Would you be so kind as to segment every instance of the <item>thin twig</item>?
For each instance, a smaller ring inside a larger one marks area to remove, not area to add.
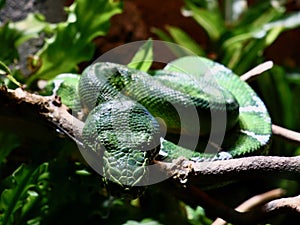
[[[249,71],[242,75],[240,77],[241,80],[249,82],[251,80],[262,73],[272,68],[273,67],[273,63],[272,61],[269,61],[265,62],[255,67]]]
[[[187,187],[181,189],[175,193],[179,198],[183,199],[191,205],[195,205],[194,202],[196,202],[202,206],[209,211],[212,216],[218,216],[226,220],[231,223],[236,224],[256,224],[264,222],[267,219],[284,212],[293,212],[300,213],[300,196],[296,196],[292,197],[276,199],[262,204],[254,209],[246,212],[240,212],[229,207],[225,205],[221,202],[213,198],[200,189],[193,185],[187,185]]]
[[[272,200],[282,197],[286,192],[286,191],[280,188],[279,188],[254,196],[247,200],[237,207],[236,210],[240,212],[245,212],[253,209],[258,206],[266,203]]]
[[[237,207],[237,208],[234,209],[239,212],[244,212],[249,211],[260,205],[265,204],[270,201],[281,197],[285,194],[285,191],[283,189],[279,188],[278,188],[255,196],[247,200]],[[227,223],[226,221],[220,218],[218,218],[211,224],[214,225],[226,225]]]
[[[292,142],[296,144],[300,145],[300,133],[290,130],[286,128],[281,127],[273,124],[272,126],[272,130],[273,134],[278,136],[284,139]]]

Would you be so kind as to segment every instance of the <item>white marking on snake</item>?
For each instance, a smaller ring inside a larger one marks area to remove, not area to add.
[[[241,130],[241,132],[255,139],[261,143],[263,145],[267,143],[270,137],[270,135],[266,134],[267,135],[259,134],[255,134],[254,132],[245,130]]]
[[[240,112],[250,112],[263,113],[267,112],[267,110],[264,106],[261,101],[257,96],[253,96],[253,100],[257,103],[254,105],[252,105],[240,107]]]
[[[54,95],[56,95],[58,90],[63,82],[63,80],[55,80],[54,83],[54,87],[52,93]]]

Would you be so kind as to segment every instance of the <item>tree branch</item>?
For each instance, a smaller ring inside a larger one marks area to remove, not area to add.
[[[55,96],[42,96],[35,94],[30,93],[19,88],[14,90],[8,89],[4,86],[0,86],[0,102],[4,109],[11,109],[17,113],[17,114],[22,112],[22,114],[27,113],[31,115],[38,115],[41,119],[56,125],[58,129],[59,128],[63,130],[66,134],[74,139],[76,137],[80,142],[81,138],[81,133],[84,123],[71,115],[65,105],[61,104],[59,97]]]
[[[159,162],[155,162],[160,166],[162,170],[166,172],[180,183],[186,182],[204,188],[212,186],[212,184],[220,184],[225,182],[243,179],[247,179],[258,176],[267,177],[285,178],[299,180],[300,178],[300,156],[289,157],[269,156],[254,156],[248,157],[219,161],[207,162],[194,162],[182,157],[175,160],[171,163]]]
[[[239,212],[246,212],[254,209],[275,199],[282,197],[285,193],[286,192],[282,189],[278,188],[264,193],[262,194],[256,195],[247,200],[237,207],[237,208],[234,209]],[[226,221],[220,218],[218,218],[211,224],[214,225],[226,225],[227,223]]]

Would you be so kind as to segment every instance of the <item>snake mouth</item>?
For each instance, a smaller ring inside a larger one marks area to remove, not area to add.
[[[135,186],[125,185],[113,182],[109,180],[105,179],[104,181],[106,189],[108,190],[111,195],[117,198],[131,199],[135,199],[141,196],[145,191],[147,187],[148,186]]]

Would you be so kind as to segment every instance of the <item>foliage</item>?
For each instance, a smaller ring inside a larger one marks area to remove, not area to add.
[[[31,85],[35,81],[39,79],[47,80],[53,78],[59,74],[65,72],[76,72],[78,63],[90,60],[93,56],[95,45],[91,42],[96,37],[105,35],[108,30],[110,24],[109,19],[114,15],[121,12],[122,3],[105,0],[99,0],[90,2],[83,0],[77,0],[67,9],[68,17],[66,21],[55,24],[51,24],[45,21],[44,15],[36,14],[29,14],[25,20],[14,23],[10,22],[3,25],[0,29],[0,37],[1,49],[4,54],[0,54],[0,60],[9,65],[19,58],[18,53],[18,47],[26,41],[30,39],[46,36],[42,47],[31,60],[29,65],[32,69],[32,74],[26,81],[27,85]]]
[[[161,39],[174,42],[185,46],[199,55],[211,54],[215,54],[214,58],[235,71],[239,74],[246,72],[251,67],[261,62],[263,51],[274,42],[279,35],[284,31],[300,26],[300,13],[296,12],[292,13],[287,13],[284,6],[280,6],[278,0],[278,5],[269,1],[259,2],[252,6],[244,10],[243,14],[234,21],[230,21],[225,18],[227,13],[222,10],[222,4],[215,0],[211,1],[206,0],[196,1],[186,0],[184,10],[185,14],[192,17],[206,32],[209,38],[210,42],[208,50],[204,51],[202,47],[196,44],[189,35],[180,28],[169,26],[166,27],[168,34],[158,29],[152,29]],[[195,2],[204,6],[199,8]],[[231,7],[234,7],[234,0]],[[228,10],[228,13],[233,13]]]
[[[47,182],[49,174],[47,172],[47,164],[42,164],[37,167],[33,165],[27,166],[22,165],[14,172],[10,178],[10,187],[4,190],[1,195],[0,209],[2,213],[0,218],[1,224],[5,225],[14,224],[12,223],[19,224],[28,220],[37,222],[41,219],[40,216],[34,208],[37,207],[41,209],[41,213],[46,210],[44,201],[43,196],[47,190],[48,182]]]

